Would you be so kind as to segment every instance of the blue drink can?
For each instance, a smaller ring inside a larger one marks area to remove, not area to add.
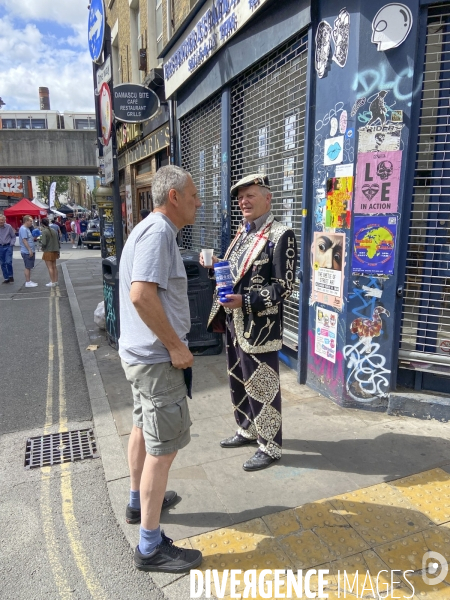
[[[218,294],[220,302],[225,303],[229,301],[226,297],[226,295],[234,293],[233,286],[233,282],[230,267],[230,263],[227,261],[223,261],[221,262],[215,263],[214,268],[216,280],[216,285],[218,289]]]

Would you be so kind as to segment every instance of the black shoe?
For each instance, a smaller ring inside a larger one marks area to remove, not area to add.
[[[166,537],[163,531],[161,531],[162,541],[150,555],[143,555],[140,551],[137,545],[134,556],[134,563],[137,569],[145,571],[152,571],[172,573],[184,573],[198,566],[202,561],[202,555],[199,550],[187,549],[183,549],[175,546],[170,538]]]
[[[9,282],[14,282],[14,278],[13,277],[9,277]]]
[[[220,442],[220,446],[223,448],[234,448],[257,443],[257,439],[252,439],[246,438],[242,436],[237,432],[235,435],[229,438],[225,439]]]
[[[133,508],[129,505],[127,505],[126,510],[126,522],[129,524],[136,524],[141,522],[141,509]],[[177,493],[174,491],[167,491],[165,494],[162,506],[162,509],[165,509],[173,505],[177,499]]]
[[[9,284],[10,282],[9,278],[8,280],[5,280],[1,283],[5,284]]]
[[[262,451],[263,450],[258,449],[254,456],[252,457],[243,464],[243,469],[246,471],[255,471],[264,469],[268,467],[278,459],[276,459],[271,457],[267,454]]]

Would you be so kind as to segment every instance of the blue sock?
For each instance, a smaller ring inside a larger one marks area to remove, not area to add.
[[[155,548],[161,543],[162,539],[160,528],[159,526],[157,529],[151,530],[146,530],[141,525],[140,532],[139,551],[143,554],[147,555],[152,553]]]
[[[140,491],[138,490],[136,491],[130,490],[130,500],[129,504],[131,508],[139,509],[141,508],[140,501]]]

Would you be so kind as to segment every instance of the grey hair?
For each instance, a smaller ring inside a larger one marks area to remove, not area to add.
[[[189,173],[180,167],[173,165],[168,165],[160,168],[156,173],[152,181],[152,194],[153,204],[155,208],[164,206],[167,202],[170,189],[174,189],[181,193],[191,177]]]

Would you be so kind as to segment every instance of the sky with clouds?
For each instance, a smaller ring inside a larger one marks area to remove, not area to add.
[[[51,109],[61,111],[94,111],[94,99],[92,73],[92,64],[87,44],[88,0],[0,0],[0,96],[5,103],[3,110],[39,110],[38,87],[49,87]]]

